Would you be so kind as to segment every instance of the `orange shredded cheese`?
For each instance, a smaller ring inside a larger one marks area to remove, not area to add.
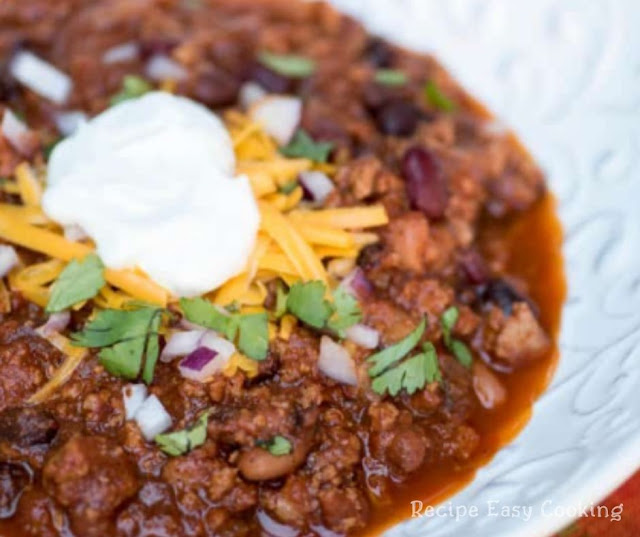
[[[26,206],[39,207],[42,195],[42,186],[38,180],[32,168],[26,161],[17,166],[15,172],[17,185],[23,202]]]
[[[382,205],[372,205],[372,206],[340,208],[317,210],[298,210],[290,212],[290,218],[307,224],[344,229],[361,229],[386,225],[388,222],[388,217],[386,211]]]

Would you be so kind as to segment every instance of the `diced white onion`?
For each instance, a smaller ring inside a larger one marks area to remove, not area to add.
[[[346,338],[365,349],[375,349],[379,343],[380,335],[378,331],[372,328],[362,324],[356,324],[346,329]]]
[[[143,404],[147,397],[147,386],[144,384],[128,384],[122,388],[123,400],[125,411],[126,420],[130,420],[133,419],[140,408]]]
[[[273,137],[281,145],[286,145],[292,138],[301,120],[302,112],[302,102],[299,98],[287,96],[267,96],[254,104],[249,111],[250,117],[255,121],[261,124],[267,133]]]
[[[162,54],[155,54],[148,62],[146,66],[146,73],[149,78],[155,81],[175,80],[176,81],[184,80],[188,75],[187,71],[178,63],[172,59]]]
[[[247,82],[242,85],[239,92],[239,101],[243,109],[247,110],[255,103],[266,96],[267,92],[258,84],[254,82]]]
[[[14,247],[7,245],[0,245],[0,278],[2,278],[8,274],[19,262],[19,259],[16,251]]]
[[[64,236],[67,240],[75,242],[88,238],[88,235],[82,227],[75,224],[64,226]]]
[[[313,201],[320,204],[324,202],[329,194],[334,190],[335,186],[332,180],[324,173],[320,171],[304,171],[299,174],[299,178],[305,190],[309,192],[313,199]]]
[[[160,401],[155,395],[150,395],[140,406],[135,414],[134,418],[140,429],[144,438],[148,441],[152,441],[156,435],[163,433],[171,427],[172,423],[172,419]]]
[[[348,351],[343,347],[335,342],[327,336],[322,336],[320,346],[320,352],[318,362],[318,367],[320,371],[332,379],[345,384],[356,386],[358,384],[355,364]]]
[[[102,63],[109,64],[122,63],[135,60],[139,55],[139,47],[137,43],[133,42],[126,42],[112,47],[105,51],[102,57]]]
[[[55,119],[56,125],[61,134],[68,136],[74,133],[79,127],[87,122],[89,118],[88,118],[87,114],[81,111],[70,111],[66,112],[62,112],[55,115]]]
[[[32,53],[27,51],[18,51],[11,62],[9,69],[13,77],[39,95],[50,100],[59,105],[66,102],[72,90],[73,84],[71,78],[54,66],[38,57]]]
[[[14,149],[23,155],[28,156],[35,150],[34,136],[25,123],[18,118],[8,107],[4,112],[1,127],[3,135]]]
[[[173,332],[168,339],[166,344],[160,356],[160,360],[164,362],[168,362],[179,356],[186,356],[198,348],[202,339],[206,332],[205,328],[197,330],[181,331]]]

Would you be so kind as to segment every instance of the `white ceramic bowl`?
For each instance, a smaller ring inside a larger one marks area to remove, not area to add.
[[[561,336],[561,362],[552,385],[535,406],[533,419],[515,441],[501,451],[489,465],[480,471],[473,483],[451,500],[452,515],[410,520],[389,531],[388,536],[469,537],[544,537],[560,529],[576,516],[576,509],[598,502],[640,467],[640,31],[640,2],[630,0],[332,0],[337,7],[363,21],[368,28],[412,49],[434,52],[475,96],[485,103],[517,133],[547,171],[551,187],[558,198],[566,236],[564,248],[569,286]],[[532,516],[488,516],[491,506],[530,506]],[[457,507],[478,507],[478,516],[454,516]]]

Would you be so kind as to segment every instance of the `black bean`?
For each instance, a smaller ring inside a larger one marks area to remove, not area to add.
[[[414,146],[406,151],[403,157],[402,170],[406,183],[407,194],[412,208],[422,211],[429,219],[438,219],[444,216],[448,203],[449,196],[446,179],[440,162],[434,153],[422,147]]]
[[[58,428],[58,423],[49,412],[33,407],[29,407],[21,408],[18,407],[6,409],[0,413],[0,440],[4,440],[22,447],[26,447],[50,443],[56,435]]]
[[[482,295],[481,297],[484,302],[492,302],[497,306],[507,315],[511,314],[514,302],[522,302],[525,298],[503,279],[493,279],[486,286],[482,286]]]
[[[373,38],[369,42],[365,52],[366,57],[371,64],[379,68],[387,68],[391,66],[395,56],[394,52],[388,43],[379,38]]]
[[[412,103],[407,101],[394,99],[383,104],[376,112],[376,120],[379,130],[385,134],[403,137],[410,136],[414,133],[420,120],[422,115],[420,109]]]

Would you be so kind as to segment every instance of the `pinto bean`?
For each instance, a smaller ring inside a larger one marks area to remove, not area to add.
[[[265,481],[279,478],[291,473],[304,462],[311,447],[311,435],[307,435],[305,438],[295,441],[293,449],[290,454],[277,456],[260,447],[254,447],[242,453],[238,461],[238,467],[243,477],[248,480],[253,481]]]
[[[496,408],[504,404],[507,398],[507,393],[506,389],[502,383],[498,378],[488,367],[481,363],[476,361],[473,365],[472,375],[473,379],[473,387],[477,397],[483,407],[489,410]]]

